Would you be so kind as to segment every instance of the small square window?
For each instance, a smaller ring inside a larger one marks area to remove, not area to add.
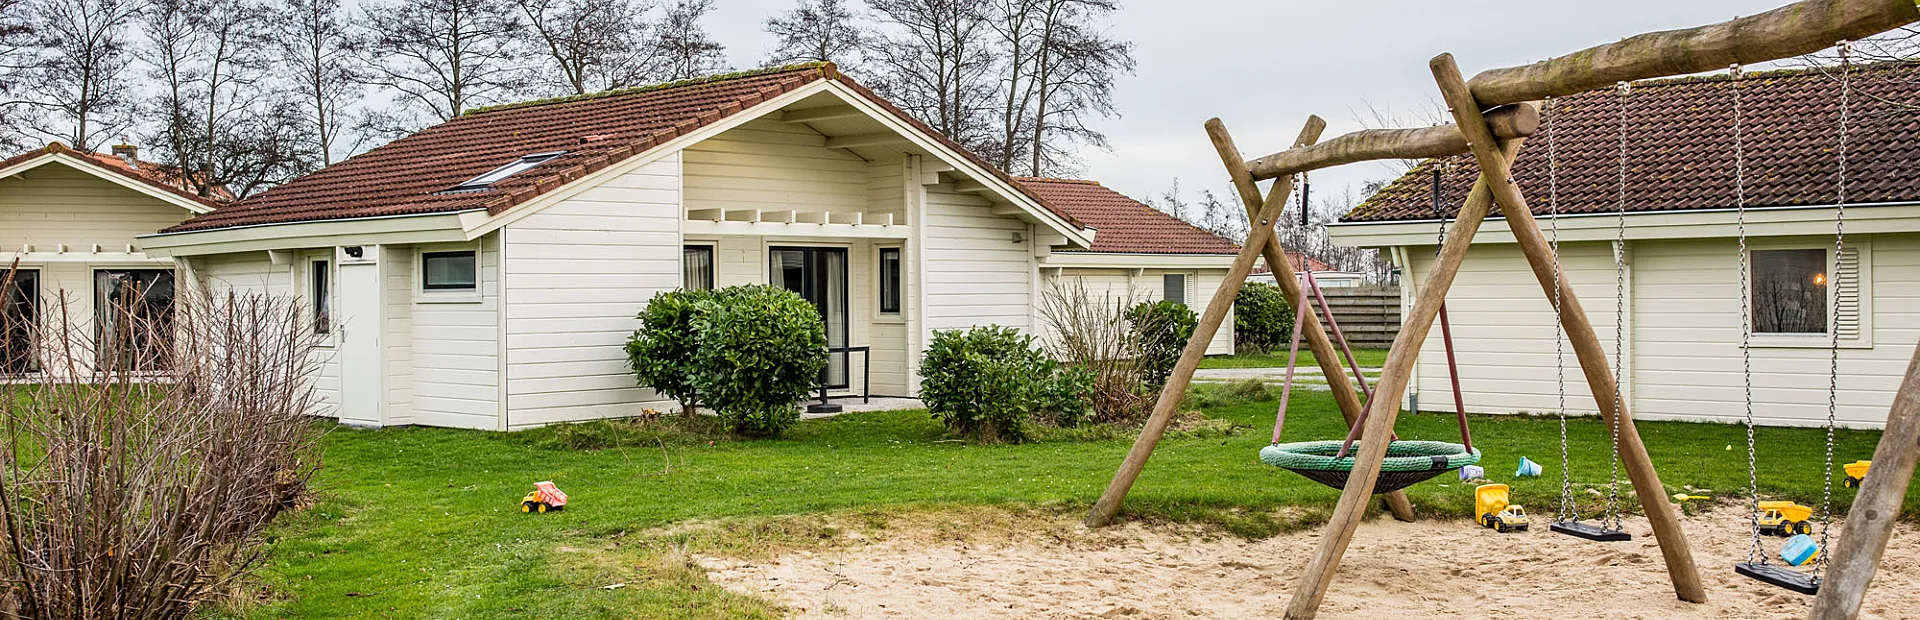
[[[901,309],[902,261],[900,248],[880,248],[879,253],[879,312],[898,314]]]
[[[1163,300],[1184,304],[1187,303],[1186,291],[1187,285],[1187,279],[1185,274],[1171,273],[1163,275]]]
[[[1751,252],[1752,270],[1752,330],[1758,334],[1825,334],[1828,330],[1828,293],[1827,252],[1823,249],[1786,249],[1782,250],[1756,250]]]
[[[458,251],[426,252],[421,254],[422,276],[422,289],[429,291],[477,291],[477,252],[472,250]]]

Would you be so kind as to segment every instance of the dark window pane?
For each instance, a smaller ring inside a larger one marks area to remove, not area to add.
[[[1828,297],[1826,266],[1826,251],[1822,249],[1797,249],[1793,250],[1759,250],[1751,252],[1752,262],[1753,329],[1755,333],[1826,333]]]
[[[712,290],[714,286],[714,269],[713,258],[714,250],[712,246],[698,245],[683,246],[683,288],[690,290]]]
[[[900,313],[901,287],[901,250],[897,248],[882,248],[879,254],[879,311],[885,313]]]
[[[38,270],[0,270],[0,311],[0,373],[12,374],[36,372],[38,368],[33,346],[39,331],[39,287]]]
[[[1163,274],[1163,300],[1186,304],[1186,276],[1182,274]]]
[[[171,343],[174,293],[174,273],[170,270],[99,270],[95,272],[97,349],[105,363],[122,370],[160,370],[168,367]]]
[[[330,332],[330,302],[329,261],[320,260],[311,262],[311,275],[313,314],[313,324],[315,333],[324,334]]]
[[[423,279],[423,288],[427,290],[477,290],[477,259],[475,251],[452,251],[422,253]]]

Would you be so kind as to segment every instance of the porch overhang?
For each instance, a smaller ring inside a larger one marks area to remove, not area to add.
[[[1040,260],[1041,267],[1074,268],[1159,269],[1189,269],[1208,268],[1229,269],[1235,259],[1235,255],[1217,254],[1157,254],[1068,251],[1055,251]]]

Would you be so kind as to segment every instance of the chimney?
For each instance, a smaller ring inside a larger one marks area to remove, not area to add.
[[[137,162],[138,147],[124,141],[111,147],[111,151],[112,155],[122,158],[132,165]]]

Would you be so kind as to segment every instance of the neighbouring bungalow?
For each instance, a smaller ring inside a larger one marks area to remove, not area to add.
[[[1814,70],[1749,74],[1741,83],[1748,277],[1742,278],[1729,79],[1702,77],[1634,84],[1626,97],[1625,180],[1621,181],[1621,97],[1613,88],[1555,100],[1545,113],[1548,127],[1527,141],[1514,170],[1543,231],[1560,239],[1560,261],[1610,355],[1622,360],[1622,397],[1640,418],[1739,421],[1746,414],[1741,343],[1744,323],[1751,322],[1752,396],[1758,423],[1819,426],[1827,421],[1830,341],[1838,330],[1837,421],[1851,427],[1880,427],[1920,334],[1920,114],[1906,107],[1920,99],[1920,65],[1886,64],[1856,68],[1846,147],[1845,250],[1835,250],[1840,104],[1835,76]],[[1469,411],[1554,413],[1558,399],[1554,313],[1498,211],[1483,225],[1446,298]],[[1418,296],[1433,262],[1437,222],[1430,207],[1432,176],[1439,172],[1441,204],[1457,210],[1478,172],[1470,157],[1424,162],[1331,226],[1334,240],[1344,245],[1385,249],[1403,269],[1403,305]],[[1412,390],[1419,409],[1453,409],[1437,327],[1425,343]],[[1578,414],[1596,411],[1570,347],[1565,354],[1567,407]],[[1752,293],[1751,316],[1742,316],[1742,288]],[[1555,183],[1549,186],[1548,146],[1553,143]]]
[[[84,152],[54,143],[0,162],[0,283],[0,312],[4,312],[6,329],[0,342],[0,377],[7,381],[36,380],[49,369],[38,368],[40,360],[29,351],[37,327],[52,322],[64,303],[65,322],[75,334],[110,332],[94,328],[117,316],[149,316],[171,311],[176,271],[172,258],[148,255],[137,248],[136,236],[178,224],[195,215],[212,212],[226,196],[223,190],[205,198],[190,191],[165,166],[139,160],[134,146],[116,145],[112,154]],[[157,343],[136,343],[123,351],[144,351]],[[124,361],[130,365],[157,358],[135,355]]]
[[[194,286],[297,294],[314,304],[314,329],[324,332],[322,392],[333,416],[356,426],[417,425],[505,430],[668,409],[674,404],[636,385],[621,347],[638,324],[635,314],[662,290],[770,283],[795,290],[821,310],[832,352],[826,385],[837,394],[913,395],[920,355],[933,332],[996,323],[1035,333],[1043,328],[1035,312],[1048,278],[1066,275],[1111,278],[1197,305],[1228,271],[1234,247],[1089,183],[1010,177],[918,122],[824,62],[477,110],[140,240],[147,253],[172,258]],[[1233,336],[1224,332],[1213,348],[1229,353]]]

